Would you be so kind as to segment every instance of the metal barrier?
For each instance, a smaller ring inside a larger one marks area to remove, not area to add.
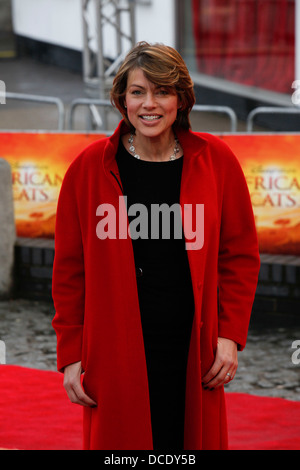
[[[71,102],[68,119],[67,120],[68,130],[73,130],[74,126],[74,114],[77,107],[81,106],[85,106],[89,108],[90,115],[90,119],[86,130],[97,130],[106,131],[107,121],[106,119],[107,115],[106,110],[107,108],[118,113],[109,100],[86,98],[80,98]],[[51,104],[56,106],[58,110],[58,130],[63,131],[65,127],[65,108],[63,103],[59,98],[46,96],[12,93],[6,92],[6,99],[35,102],[38,103]],[[195,105],[192,110],[192,112],[207,112],[225,114],[230,118],[231,124],[231,132],[233,133],[237,132],[237,117],[235,113],[231,108],[224,106],[200,105]],[[100,113],[97,108],[97,107],[101,108]]]
[[[71,102],[69,113],[67,121],[68,130],[73,130],[74,122],[74,114],[77,107],[81,106],[85,106],[89,108],[91,118],[87,130],[92,130],[92,126],[96,130],[107,132],[106,126],[107,108],[118,113],[109,100],[86,98],[80,98]],[[55,105],[58,110],[58,124],[57,129],[64,132],[65,126],[65,107],[61,99],[54,97],[5,92],[6,99],[25,101]],[[260,114],[300,114],[300,107],[258,107],[251,111],[248,116],[246,124],[247,132],[253,132],[254,119]],[[226,106],[202,105],[195,105],[191,112],[207,112],[225,114],[229,117],[231,125],[230,133],[236,133],[238,120],[236,114],[232,108]],[[97,109],[97,106],[101,108],[100,113]]]
[[[57,129],[60,131],[64,131],[65,121],[65,108],[63,102],[58,98],[54,97],[34,95],[15,93],[6,92],[6,98],[14,100],[34,102],[38,103],[51,104],[56,106],[58,110],[58,125]]]
[[[103,114],[99,113],[96,107],[98,106],[104,109],[104,113],[106,108],[117,111],[112,105],[112,104],[109,100],[84,98],[80,98],[71,102],[69,113],[69,116],[67,120],[68,124],[68,129],[73,131],[74,123],[74,115],[76,108],[80,106],[84,106],[88,107],[94,124],[97,130],[106,131],[108,130],[104,128],[106,123],[106,119],[103,119]],[[91,122],[89,122],[89,131],[92,126]]]
[[[231,108],[226,106],[202,105],[194,105],[192,112],[211,112],[216,113],[225,114],[230,118],[231,124],[231,132],[233,133],[237,132],[237,117],[235,113]]]
[[[256,108],[250,112],[247,118],[247,132],[252,132],[253,130],[253,126],[255,117],[259,114],[299,114],[300,117],[300,106],[299,108],[293,107],[259,107],[257,108]]]
[[[88,106],[93,119],[95,124],[97,128],[103,130],[103,121],[100,114],[97,110],[96,106],[113,109],[115,109],[112,105],[110,101],[106,100],[96,99],[87,99],[83,98],[81,99],[77,99],[72,102],[70,107],[68,123],[69,129],[73,131],[74,121],[74,115],[75,109],[79,106]],[[195,105],[192,110],[192,112],[211,112],[215,113],[226,114],[230,118],[231,124],[231,132],[237,132],[237,117],[235,113],[231,108],[224,106],[202,105]]]

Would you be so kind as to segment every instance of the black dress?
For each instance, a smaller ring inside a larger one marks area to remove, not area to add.
[[[151,204],[166,204],[170,207],[174,204],[179,204],[180,186],[183,161],[184,156],[174,161],[162,162],[152,162],[135,159],[120,142],[117,159],[124,194],[127,198],[127,207],[137,203],[147,207],[149,216],[149,230],[147,238],[132,239],[137,275],[137,283],[148,375],[153,439],[154,450],[183,450],[186,367],[191,330],[194,313],[194,301],[189,267],[182,229],[180,239],[173,229],[175,220],[170,218],[170,237],[166,237],[162,220],[160,226],[160,238],[151,239]],[[138,211],[135,216],[129,217],[130,225],[139,215]],[[140,230],[144,235],[144,228],[135,226],[135,234]]]

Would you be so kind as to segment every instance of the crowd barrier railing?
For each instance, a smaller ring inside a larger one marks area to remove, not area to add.
[[[61,99],[57,98],[57,97],[26,94],[6,92],[5,96],[7,100],[8,99],[13,100],[33,102],[54,105],[57,107],[58,115],[57,131],[64,131],[65,127],[65,107]]]
[[[5,96],[9,100],[13,100],[33,102],[52,105],[56,105],[58,113],[57,131],[74,131],[74,117],[76,109],[81,106],[88,108],[89,113],[89,117],[86,121],[85,129],[80,129],[87,131],[99,131],[109,133],[111,132],[107,129],[107,117],[108,111],[119,113],[109,100],[90,98],[80,98],[73,100],[70,104],[68,113],[66,112],[64,103],[58,97],[15,93],[7,92]],[[300,107],[265,107],[261,106],[254,109],[249,113],[246,119],[246,132],[249,133],[253,132],[254,123],[257,116],[261,114],[289,114],[300,115]],[[237,115],[233,109],[227,106],[209,105],[199,105],[195,104],[191,112],[200,113],[207,113],[226,114],[230,121],[230,133],[238,133],[238,120]]]
[[[232,108],[226,106],[210,105],[194,105],[192,112],[208,112],[212,113],[225,114],[229,117],[231,125],[231,129],[229,130],[233,133],[237,133],[237,116],[235,112],[234,112]]]
[[[96,99],[89,99],[83,98],[72,101],[70,108],[68,122],[68,126],[71,131],[74,127],[74,116],[76,109],[80,106],[85,106],[89,108],[93,121],[95,125],[99,130],[103,130],[103,121],[101,115],[96,108],[97,106],[104,109],[104,111],[108,108],[114,110],[114,109],[110,101],[106,100]],[[231,132],[237,132],[237,117],[235,112],[229,107],[224,106],[202,105],[195,105],[192,110],[192,112],[207,112],[225,114],[229,117],[231,125]]]
[[[263,114],[299,114],[300,117],[300,107],[258,107],[254,109],[249,113],[249,114],[246,121],[246,126],[247,132],[253,132],[253,128],[255,119],[258,115]]]
[[[75,112],[78,107],[87,107],[90,113],[91,120],[90,118],[87,122],[86,130],[101,130],[101,132],[106,131],[105,126],[106,122],[105,115],[107,109],[113,111],[118,112],[112,105],[112,103],[108,100],[101,99],[83,98],[78,98],[71,102],[69,111],[67,121],[68,130],[74,130],[74,118]],[[97,107],[100,107],[101,112],[98,111]],[[94,129],[91,128],[94,126]]]

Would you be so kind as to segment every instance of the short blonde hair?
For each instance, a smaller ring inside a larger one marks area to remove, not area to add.
[[[186,130],[190,129],[191,125],[189,115],[196,101],[194,91],[194,86],[186,65],[180,54],[174,48],[160,44],[150,44],[146,42],[140,42],[128,53],[116,76],[115,76],[111,93],[111,103],[119,110],[127,124],[132,129],[133,127],[128,119],[125,104],[125,98],[129,73],[138,68],[142,70],[149,81],[158,86],[162,86],[170,88],[178,95],[180,106],[174,126]]]

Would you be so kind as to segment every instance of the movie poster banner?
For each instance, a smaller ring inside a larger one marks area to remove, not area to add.
[[[63,178],[67,169],[76,156],[86,147],[94,141],[104,137],[103,135],[67,134],[22,133],[1,133],[0,138],[0,158],[4,158],[10,163],[12,170],[12,178],[17,236],[28,238],[54,238],[56,211],[58,198]]]
[[[223,136],[224,140],[237,156],[243,169],[250,193],[255,217],[261,254],[262,253],[300,255],[300,135],[290,134],[284,135],[280,134],[272,135],[251,135],[231,135]]]
[[[300,255],[300,135],[290,134],[260,134],[229,134],[219,136],[226,142],[236,155],[243,169],[251,197],[256,223],[261,253]],[[68,166],[81,151],[92,142],[105,137],[98,134],[10,133],[1,133],[0,156],[11,163],[17,235],[21,237],[40,238],[54,238],[54,232],[57,202],[62,181]]]

